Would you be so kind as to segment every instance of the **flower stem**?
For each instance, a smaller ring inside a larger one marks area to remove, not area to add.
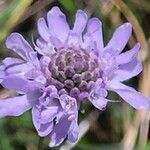
[[[38,147],[37,150],[44,150],[44,138],[43,137],[39,137]]]

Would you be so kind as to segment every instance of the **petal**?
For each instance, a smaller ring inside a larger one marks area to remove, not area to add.
[[[30,52],[28,55],[28,59],[32,65],[33,64],[37,69],[40,69],[40,65],[37,55],[37,53],[33,51],[34,52]]]
[[[119,54],[121,55],[116,56],[116,61],[118,65],[123,64],[129,63],[131,61],[136,57],[140,48],[140,44],[139,43],[137,44],[130,50],[124,53]]]
[[[40,18],[38,21],[37,25],[38,29],[38,31],[40,35],[44,40],[48,42],[50,39],[50,35],[48,27],[44,18]]]
[[[120,52],[123,50],[129,39],[131,35],[132,31],[132,25],[129,23],[124,23],[124,24],[118,27],[114,33],[111,39],[108,44],[107,44],[105,48],[108,49],[106,48],[111,48],[116,49]]]
[[[54,7],[48,12],[47,17],[48,25],[51,35],[63,42],[65,42],[68,36],[69,32],[69,27],[67,23],[65,15],[62,13],[58,7]]]
[[[73,143],[77,141],[79,133],[79,127],[77,121],[77,117],[76,119],[72,121],[70,128],[69,127],[68,138],[67,136],[68,141]]]
[[[33,69],[33,65],[22,60],[17,58],[8,57],[3,60],[3,65],[0,66],[0,78],[2,82],[3,80],[3,79],[10,75],[13,76],[25,76],[26,73]]]
[[[38,82],[43,84],[43,86],[46,82],[46,79],[43,73],[44,72],[38,71],[38,70],[34,68],[34,69],[28,71],[25,75],[26,78],[27,76],[27,79],[30,79]]]
[[[89,98],[91,99],[89,99],[92,104],[98,109],[100,110],[104,110],[107,105],[108,101],[106,98],[100,97],[97,99]]]
[[[36,106],[38,102],[38,101],[42,94],[41,89],[43,89],[43,85],[41,83],[32,81],[28,83],[30,84],[27,85],[27,89],[25,90],[27,97],[29,100],[32,106]]]
[[[54,126],[53,122],[52,122],[45,124],[41,124],[39,129],[37,131],[39,136],[43,137],[49,135],[51,131],[52,131]]]
[[[149,102],[147,98],[143,96],[140,92],[138,92],[134,89],[119,82],[115,81],[111,81],[106,85],[108,86],[108,90],[114,91],[115,92],[123,98],[125,102],[126,101],[129,104],[136,109],[145,109],[149,107]]]
[[[33,107],[32,110],[32,120],[35,127],[37,131],[40,129],[40,119],[39,121],[40,117],[41,110],[36,107]]]
[[[49,56],[50,54],[54,54],[56,52],[54,48],[54,45],[49,41],[50,42],[45,42],[42,38],[38,38],[36,41],[36,44],[34,44],[35,48],[35,49],[38,53],[42,55],[46,55]]]
[[[139,74],[143,69],[143,68],[142,64],[138,61],[136,59],[136,58],[134,59],[130,62],[126,64],[120,65],[118,69],[116,71],[115,70],[113,75],[112,78],[116,80],[123,81],[127,80]]]
[[[43,124],[48,123],[52,121],[53,121],[53,120],[56,116],[57,115],[58,107],[56,106],[51,106],[41,112],[41,117],[40,122]]]
[[[88,18],[85,12],[81,10],[78,10],[76,14],[76,16],[74,26],[72,32],[75,33],[79,36],[81,35],[85,28],[87,21]]]
[[[41,69],[43,73],[47,76],[49,76],[45,74],[49,74],[46,72],[49,71],[48,68],[49,64],[51,60],[50,57],[46,56],[42,56],[40,59]]]
[[[21,64],[25,62],[25,61],[22,60],[22,59],[10,57],[8,57],[4,59],[3,62],[6,67],[10,65],[19,64]]]
[[[17,75],[21,76],[25,75],[25,73],[33,69],[33,65],[29,63],[27,63],[24,61],[20,59],[11,57],[8,57],[4,59],[3,62],[4,66],[3,64],[5,75],[9,76],[7,75]]]
[[[51,133],[49,139],[50,137],[49,142],[50,142],[49,145],[51,147],[57,146],[61,144],[65,139],[67,136],[69,128],[71,124],[71,121],[68,121],[68,117],[67,116],[63,116],[65,117],[60,118],[59,122],[55,125],[52,132]]]
[[[76,14],[76,16],[74,26],[69,35],[68,43],[70,46],[74,45],[72,46],[76,46],[77,43],[79,45],[80,42],[79,41],[82,35],[83,30],[84,31],[87,21],[88,17],[84,11],[80,10],[78,10]]]
[[[24,93],[28,90],[29,83],[28,80],[25,79],[20,77],[14,76],[9,76],[7,77],[3,80],[1,84],[3,87],[11,90],[20,91]]]
[[[0,84],[2,82],[6,75],[5,74],[5,68],[2,64],[0,67]]]
[[[13,116],[18,116],[22,114],[31,108],[31,106],[25,95],[23,96],[19,96],[11,98],[3,99],[5,100],[0,100],[0,117]]]
[[[91,38],[93,42],[96,42],[97,48],[100,52],[103,48],[103,41],[102,28],[102,24],[99,20],[98,18],[93,18],[89,20],[87,26],[87,35],[88,33]]]
[[[18,33],[13,33],[7,38],[6,43],[6,47],[13,50],[15,52],[23,58],[23,59],[28,61],[29,60],[29,56],[28,56],[30,52],[33,52],[33,50],[31,46],[29,44],[23,37],[23,36]]]
[[[106,89],[102,88],[95,87],[97,88],[93,89],[89,95],[89,100],[94,106],[100,110],[104,110],[104,109],[106,106],[108,102],[109,101],[105,98],[103,97],[106,97],[108,93],[107,93]]]
[[[61,95],[59,100],[62,107],[66,112],[71,113],[69,112],[73,113],[76,113],[77,109],[77,103],[75,98],[71,97],[66,94],[63,94]]]
[[[33,69],[33,66],[29,63],[19,63],[21,64],[17,63],[18,64],[14,63],[14,65],[12,62],[12,65],[6,66],[4,70],[4,71],[7,76],[12,75],[21,76],[25,76],[25,74]]]
[[[40,89],[44,87],[43,86],[41,83],[27,80],[27,79],[15,76],[9,76],[3,80],[1,84],[3,87],[11,90],[14,90],[20,93],[21,92],[22,94],[22,92],[27,94],[27,98],[31,101],[29,102],[34,105],[36,100],[41,96],[41,92]]]

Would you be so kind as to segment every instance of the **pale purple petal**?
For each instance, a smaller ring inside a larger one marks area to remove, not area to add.
[[[77,103],[75,98],[71,97],[70,96],[66,94],[62,94],[60,97],[60,101],[59,99],[61,105],[65,112],[66,112],[71,115],[75,115],[74,116],[76,115],[77,107]]]
[[[79,128],[77,120],[77,117],[76,119],[72,121],[70,128],[69,127],[68,138],[67,136],[68,141],[73,143],[73,142],[77,141],[79,133]]]
[[[46,42],[41,38],[39,38],[36,40],[36,44],[38,45],[34,45],[37,52],[42,55],[47,55],[47,56],[51,54],[54,54],[56,52],[54,48],[54,45],[49,41],[50,42]]]
[[[3,62],[3,69],[4,67],[3,71],[4,71],[6,76],[11,75],[17,75],[21,76],[25,75],[25,73],[33,69],[33,65],[30,63],[24,61],[20,59],[11,57],[8,57],[4,59]]]
[[[81,10],[78,10],[76,14],[76,16],[74,26],[72,30],[71,30],[69,35],[68,44],[71,46],[75,46],[80,44],[81,36],[82,36],[82,32],[84,31],[87,21],[88,18],[85,12]]]
[[[35,51],[31,52],[27,55],[30,56],[28,58],[29,62],[35,66],[36,68],[40,69],[40,64],[37,56],[37,52],[33,52]]]
[[[67,136],[69,128],[71,124],[71,121],[68,121],[68,117],[66,116],[61,118],[60,118],[59,122],[54,126],[53,130],[50,135],[49,138],[49,146],[52,147],[60,145],[65,139]]]
[[[32,69],[32,65],[28,63],[26,63],[26,62],[22,60],[17,58],[8,57],[3,60],[3,64],[1,65],[0,74],[0,78],[3,79],[7,76],[12,75],[16,75],[21,76],[25,74],[25,72],[26,72]]]
[[[44,74],[39,70],[36,68],[34,68],[25,73],[25,76],[29,79],[35,79]]]
[[[23,37],[23,36],[18,33],[13,33],[7,38],[6,43],[7,48],[11,49],[19,55],[25,60],[27,61],[29,60],[29,56],[28,56],[30,52],[33,52],[33,50],[31,46],[29,44]]]
[[[97,108],[101,110],[103,110],[106,106],[108,102],[108,100],[104,97],[106,97],[108,93],[107,93],[106,89],[98,87],[97,87],[93,89],[89,95],[89,101]]]
[[[50,35],[48,27],[44,18],[40,18],[38,21],[37,25],[38,29],[38,31],[40,35],[45,41],[49,42],[50,40]]]
[[[118,69],[118,63],[117,65],[116,60],[114,56],[117,55],[117,51],[112,49],[105,49],[105,52],[104,50],[103,55],[100,55],[101,63],[102,64],[100,64],[103,71],[103,72],[107,77],[112,76],[112,75],[114,71],[114,70]]]
[[[139,43],[137,44],[130,50],[126,52],[119,54],[121,55],[116,56],[116,61],[118,65],[123,64],[129,63],[131,61],[136,57],[140,48],[140,44]]]
[[[40,118],[41,116],[40,121],[42,124],[48,123],[52,121],[54,121],[52,120],[56,117],[58,110],[58,106],[52,106],[48,107],[41,112],[41,115]]]
[[[35,80],[34,78],[35,81],[43,84],[44,85],[45,85],[47,80],[46,79],[43,74],[39,74],[39,76],[36,76]]]
[[[37,131],[40,129],[40,119],[39,121],[40,117],[40,113],[41,113],[40,109],[36,108],[38,107],[33,107],[32,110],[32,120],[35,127]]]
[[[114,73],[111,78],[121,81],[124,81],[129,79],[137,75],[143,70],[143,66],[142,66],[141,62],[137,61],[136,58],[134,59],[130,62],[126,64],[120,65],[118,69],[115,71],[114,72]]]
[[[103,39],[102,28],[102,24],[99,20],[98,18],[93,18],[89,20],[87,26],[87,33],[90,37],[92,41],[96,43],[97,47],[98,50],[101,51],[103,50]]]
[[[5,68],[2,64],[0,67],[0,84],[2,82],[6,75],[5,74]]]
[[[39,54],[44,55],[48,52],[48,48],[47,50],[48,46],[47,47],[48,43],[42,38],[40,37],[36,40],[36,44],[35,42],[34,45],[35,49]]]
[[[58,38],[60,41],[65,42],[68,36],[69,32],[69,27],[67,22],[66,19],[65,15],[62,13],[58,7],[54,7],[48,12],[47,17],[48,25],[50,33],[50,34],[56,38]]]
[[[5,99],[1,100],[0,101],[0,115],[1,119],[2,117],[11,116],[17,116],[21,115],[25,112],[29,110],[31,107],[31,106],[25,95],[23,96],[19,96]]]
[[[5,88],[16,91],[20,93],[20,92],[22,93],[26,93],[28,98],[33,105],[35,102],[41,95],[40,89],[44,87],[43,86],[41,83],[33,81],[30,81],[24,78],[16,76],[9,76],[7,77],[2,81],[1,85]]]
[[[114,91],[115,92],[123,98],[123,100],[129,104],[136,109],[144,109],[149,107],[149,102],[147,98],[143,96],[142,95],[140,92],[138,92],[134,89],[119,82],[115,81],[111,81],[106,85],[108,86],[108,90]]]
[[[24,93],[28,90],[29,84],[28,80],[20,77],[14,76],[9,76],[7,77],[3,80],[1,84],[3,87],[11,90],[20,91]]]
[[[116,49],[120,52],[123,50],[127,43],[131,35],[132,31],[132,25],[129,23],[124,23],[124,24],[118,27],[114,33],[111,39],[108,44],[107,44],[105,48],[108,49],[106,48],[111,48]]]
[[[28,85],[27,84],[27,88],[25,92],[26,92],[27,97],[29,100],[32,106],[35,107],[37,105],[39,97],[41,97],[42,93],[41,89],[43,89],[44,88],[42,84],[38,82],[30,81]]]
[[[50,123],[42,124],[41,124],[39,129],[37,131],[39,136],[43,137],[49,135],[51,131],[52,131],[54,126],[53,122],[48,122]]]
[[[20,64],[25,63],[25,61],[21,59],[18,58],[8,57],[6,58],[2,61],[5,66],[7,67],[11,65]]]
[[[106,98],[100,97],[98,98],[89,98],[90,102],[98,109],[100,110],[104,110],[107,105],[108,101]]]
[[[23,76],[27,73],[31,71],[33,68],[33,66],[29,63],[23,63],[19,64],[13,64],[4,68],[6,69],[3,71],[5,71],[5,75],[8,75],[6,76],[10,75]]]
[[[46,56],[42,56],[40,59],[41,70],[45,75],[47,78],[49,70],[48,69],[49,64],[51,60],[50,57]]]
[[[53,127],[53,123],[51,122],[49,122],[45,124],[41,124],[41,118],[40,117],[41,113],[41,109],[36,108],[38,107],[33,107],[32,110],[32,117],[33,123],[40,137],[41,136],[46,136],[52,131]]]
[[[76,16],[74,26],[72,32],[75,33],[79,36],[81,35],[85,28],[87,21],[88,17],[84,11],[80,10],[78,10],[76,14]]]

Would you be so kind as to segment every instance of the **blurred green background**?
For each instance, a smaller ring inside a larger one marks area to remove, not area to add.
[[[150,26],[150,1],[148,0],[91,0],[34,0],[0,0],[0,61],[7,56],[14,56],[16,55],[5,48],[5,38],[12,32],[19,32],[32,44],[31,39],[38,37],[36,23],[39,17],[46,16],[46,13],[54,6],[59,6],[62,11],[66,14],[69,23],[71,27],[73,26],[74,18],[77,9],[81,9],[86,11],[90,17],[96,16],[101,20],[103,24],[104,38],[105,44],[108,42],[116,27],[125,22],[130,21],[133,25],[134,30],[133,35],[126,48],[127,49],[131,48],[137,41],[141,43],[142,48],[139,57],[147,67],[149,60]],[[150,150],[150,134],[148,129],[149,127],[149,112],[142,112],[144,111],[137,112],[126,104],[120,103],[113,103],[108,105],[107,109],[102,112],[98,111],[89,104],[84,104],[81,106],[79,122],[84,133],[83,137],[74,145],[69,149],[80,150]],[[37,150],[39,138],[33,126],[30,112],[25,112],[21,117],[9,117],[0,119],[0,150]],[[144,68],[147,76],[141,75],[126,82],[137,89],[139,88],[145,95],[149,97],[149,86],[145,87],[146,85],[150,85],[148,68]],[[0,87],[0,98],[5,97],[11,94]],[[68,150],[67,147],[69,144],[64,143],[60,146],[52,149]],[[48,140],[44,139],[44,150],[50,149],[48,146]],[[111,99],[118,98],[114,93],[110,93]]]

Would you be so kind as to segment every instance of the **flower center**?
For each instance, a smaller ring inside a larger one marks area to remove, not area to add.
[[[48,83],[55,86],[59,92],[59,95],[66,94],[67,94],[79,100],[83,100],[87,99],[89,93],[94,84],[97,79],[101,77],[101,72],[97,56],[96,56],[92,53],[87,53],[87,52],[83,50],[79,50],[67,49],[68,50],[63,50],[56,53],[51,56],[51,61],[49,64],[49,68],[50,74],[49,81]]]

